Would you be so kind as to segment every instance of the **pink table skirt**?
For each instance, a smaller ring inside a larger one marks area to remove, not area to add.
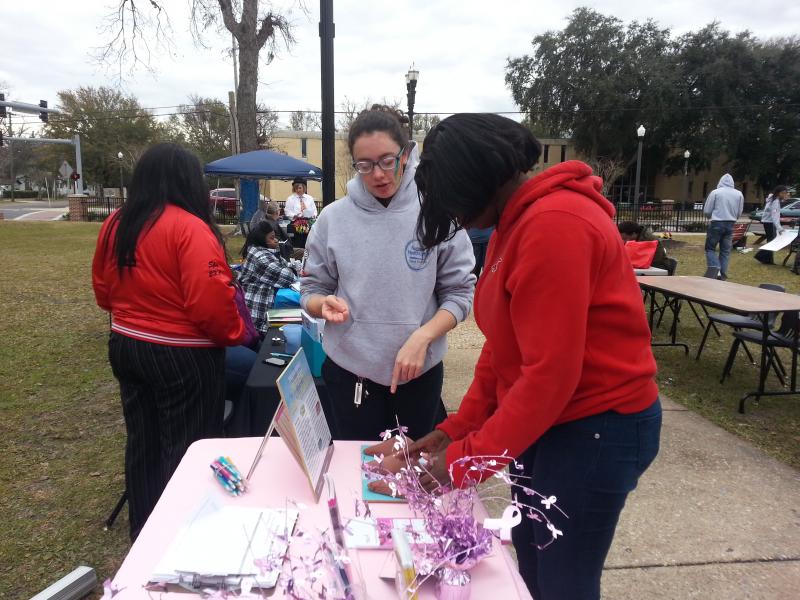
[[[240,497],[229,496],[215,480],[208,464],[219,455],[229,456],[244,474],[248,470],[262,438],[240,438],[235,439],[209,439],[196,442],[188,450],[157,505],[114,579],[114,583],[122,590],[114,599],[125,600],[129,598],[188,598],[193,594],[147,592],[143,587],[186,518],[209,493],[213,494],[223,503],[272,508],[284,508],[287,498],[307,506],[301,512],[298,524],[305,527],[315,526],[322,530],[331,526],[324,493],[318,504],[315,499],[305,476],[280,438],[271,439],[251,480],[248,492]],[[495,540],[494,553],[471,570],[473,599],[496,598],[505,600],[515,598],[531,598],[508,551]],[[336,441],[329,472],[335,479],[343,523],[354,516],[354,498],[361,498],[360,461],[361,442]],[[351,559],[360,566],[366,587],[367,597],[372,599],[397,598],[393,583],[379,578],[378,573],[386,560],[387,550],[349,550]],[[369,503],[374,517],[403,517],[411,515],[405,503]],[[420,589],[420,598],[434,598],[433,583],[429,580]],[[478,502],[475,514],[480,518],[486,516],[484,507]]]

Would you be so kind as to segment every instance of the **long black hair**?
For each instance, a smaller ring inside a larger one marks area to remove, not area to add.
[[[510,119],[489,113],[465,113],[453,115],[443,120],[427,134],[415,178],[420,197],[421,209],[417,225],[417,234],[423,246],[430,248],[451,237],[460,226],[458,221],[470,221],[482,214],[490,204],[498,189],[519,174],[529,172],[538,160],[542,146],[527,128]]]
[[[274,232],[278,235],[276,228],[271,221],[267,220],[263,220],[250,229],[240,253],[242,258],[246,258],[248,251],[250,247],[258,247],[267,248],[266,240],[267,234]]]
[[[116,223],[116,233],[113,251],[120,274],[126,267],[131,268],[135,266],[135,253],[140,236],[152,227],[163,212],[167,204],[175,205],[205,222],[224,249],[223,237],[214,221],[209,202],[209,193],[200,163],[196,156],[179,145],[171,143],[159,143],[149,148],[141,157],[135,166],[129,186],[129,199],[112,217]],[[105,243],[108,244],[108,237],[113,228],[114,222],[108,227]]]

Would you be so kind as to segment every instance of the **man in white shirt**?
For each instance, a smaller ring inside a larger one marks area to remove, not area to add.
[[[286,199],[284,210],[284,215],[291,220],[298,218],[312,219],[317,217],[317,209],[312,197],[306,193],[307,187],[306,179],[298,178],[292,182],[293,193]]]

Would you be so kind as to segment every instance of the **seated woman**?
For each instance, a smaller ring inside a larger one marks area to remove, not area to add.
[[[246,304],[250,310],[255,327],[260,331],[266,333],[268,326],[267,310],[273,308],[278,291],[282,288],[287,288],[299,280],[298,271],[299,267],[294,263],[290,264],[280,253],[278,238],[273,224],[268,221],[261,221],[250,231],[240,254],[244,260],[239,280],[244,292]],[[299,306],[299,293],[295,292],[297,299],[296,306]]]
[[[624,242],[633,241],[641,242],[642,241],[657,241],[658,243],[654,257],[651,266],[663,269],[669,269],[669,265],[666,250],[661,242],[653,233],[649,228],[632,221],[626,221],[618,224],[618,228],[621,236]]]

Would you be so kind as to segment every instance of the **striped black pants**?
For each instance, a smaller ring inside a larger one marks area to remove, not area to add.
[[[125,459],[126,486],[128,497],[131,541],[135,540],[188,447],[196,440],[211,437],[221,437],[224,408],[224,348],[191,348],[161,345],[137,340],[112,332],[109,341],[109,359],[114,375],[118,380],[127,432]]]

